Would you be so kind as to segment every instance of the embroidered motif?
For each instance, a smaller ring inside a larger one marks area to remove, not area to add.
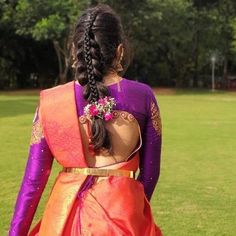
[[[125,111],[121,111],[115,110],[113,112],[112,110],[112,114],[111,112],[113,118],[116,119],[120,116],[121,117],[124,119],[128,120],[128,121],[132,122],[136,120],[134,116],[130,113]],[[79,118],[79,122],[82,124],[86,123],[88,119],[85,115],[81,115]]]
[[[43,130],[41,124],[39,120],[37,120],[37,121],[33,123],[32,132],[31,136],[30,145],[36,144],[39,143],[44,136],[43,134]]]
[[[80,123],[82,123],[82,124],[86,123],[87,119],[88,118],[84,115],[81,115],[79,118]]]
[[[161,119],[160,113],[155,103],[152,100],[151,105],[151,117],[153,126],[158,136],[160,136],[162,132],[162,128]]]
[[[118,118],[120,116],[124,119],[125,119],[131,122],[135,120],[135,117],[130,113],[126,111],[116,111],[118,110],[112,112],[114,118]]]

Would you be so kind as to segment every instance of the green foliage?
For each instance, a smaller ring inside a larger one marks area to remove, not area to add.
[[[35,24],[35,26],[32,31],[32,36],[37,40],[46,39],[44,40],[51,39],[60,39],[63,34],[63,32],[66,30],[66,26],[64,22],[62,22],[60,16],[57,14],[53,15],[48,16],[50,17],[44,18],[43,18]]]
[[[58,65],[55,69],[59,71],[60,82],[65,82],[70,70],[70,50],[71,46],[70,37],[77,19],[80,15],[82,10],[87,8],[91,4],[102,3],[109,4],[121,17],[127,35],[131,43],[134,56],[134,61],[127,73],[128,77],[141,80],[145,77],[151,85],[167,85],[188,86],[193,80],[196,87],[200,79],[207,87],[208,81],[202,81],[211,74],[211,55],[217,55],[216,72],[217,76],[227,79],[228,74],[236,74],[236,28],[235,24],[236,4],[235,0],[209,0],[205,1],[193,0],[133,0],[129,1],[123,0],[98,0],[94,1],[60,0],[18,0],[7,1],[1,0],[0,17],[0,32],[3,32],[0,44],[9,47],[7,35],[11,32],[11,38],[18,40],[20,36],[27,40],[32,39],[39,42],[50,42],[56,53],[48,55],[48,57],[57,57]],[[8,70],[14,69],[12,60],[6,55],[12,52],[11,48],[7,48],[4,55],[0,54],[3,77],[9,80],[6,74]],[[15,71],[22,71],[18,66]],[[14,54],[10,58],[17,58]]]
[[[231,25],[233,30],[233,36],[232,47],[232,51],[236,53],[236,16],[234,20],[233,20]]]
[[[71,24],[72,15],[72,5],[71,1],[63,1],[31,0],[33,1],[25,0],[20,0],[17,5],[16,8],[15,24],[16,32],[21,35],[30,35],[37,40],[43,40],[48,39],[52,40],[56,39],[59,40],[66,36],[69,32],[69,29],[68,25]]]
[[[76,18],[79,13],[80,6],[83,5],[83,1],[78,2],[71,0],[60,1],[50,0],[18,0],[14,6],[10,5],[8,12],[5,17],[9,19],[9,15],[14,15],[13,20],[13,24],[15,31],[15,33],[24,37],[32,38],[37,41],[43,42],[46,41],[50,41],[54,48],[58,61],[59,76],[60,83],[64,83],[66,79],[69,69],[71,57],[70,51],[71,49],[70,35]]]

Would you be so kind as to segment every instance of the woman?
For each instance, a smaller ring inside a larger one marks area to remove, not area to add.
[[[40,92],[40,103],[37,108],[33,122],[33,127],[29,153],[29,157],[10,228],[9,236],[17,236],[36,235],[40,236],[119,235],[152,236],[161,235],[160,229],[155,225],[149,203],[159,176],[161,147],[161,123],[159,109],[151,88],[141,83],[128,80],[119,76],[124,66],[128,66],[128,51],[126,41],[119,17],[114,12],[108,5],[98,5],[85,11],[79,20],[74,32],[73,45],[75,80]],[[40,198],[48,179],[53,161],[53,157],[64,167],[57,177],[50,195],[41,221],[28,234],[30,226]],[[134,177],[139,167],[140,171],[137,181]]]

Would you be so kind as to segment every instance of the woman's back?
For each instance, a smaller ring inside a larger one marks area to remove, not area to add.
[[[114,116],[118,116],[105,125],[109,133],[109,136],[111,140],[112,149],[112,153],[109,153],[107,149],[101,148],[97,153],[93,154],[89,149],[88,121],[84,123],[84,121],[81,122],[81,131],[84,149],[87,162],[90,167],[100,167],[105,166],[124,161],[127,161],[132,154],[140,148],[141,142],[141,135],[139,130],[139,126],[137,122],[134,117],[130,113],[123,111],[114,111]],[[82,116],[79,120],[84,119]]]
[[[86,158],[87,162],[90,167],[101,167],[128,160],[134,153],[140,149],[142,142],[141,133],[141,129],[137,119],[135,118],[133,114],[127,111],[123,110],[116,110],[112,111],[113,119],[105,124],[106,128],[108,131],[111,142],[112,148],[112,154],[106,148],[102,148],[96,153],[91,152],[89,144],[90,132],[91,125],[89,120],[87,119],[85,115],[79,115],[79,121],[81,128],[81,132],[84,148]],[[113,87],[116,87],[115,92],[120,92],[123,88],[123,83],[117,82],[119,83],[113,84]],[[82,91],[81,86],[76,82],[76,94],[79,93],[80,100]],[[124,101],[119,105],[123,105],[125,101]],[[77,101],[77,104],[82,102],[81,101]],[[126,101],[126,105],[130,102]],[[83,109],[83,107],[80,108]]]

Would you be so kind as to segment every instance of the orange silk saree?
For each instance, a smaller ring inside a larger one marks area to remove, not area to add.
[[[84,235],[99,236],[109,235],[128,236],[158,236],[162,235],[160,230],[154,222],[149,202],[146,198],[144,192],[143,185],[135,179],[123,176],[110,176],[98,182],[94,181],[94,177],[75,173],[60,172],[56,179],[55,183],[48,199],[42,219],[30,232],[29,236],[80,236]],[[74,90],[74,83],[70,82],[51,89],[43,90],[40,94],[40,107],[39,118],[42,124],[44,135],[55,158],[63,167],[78,167],[83,168],[88,167],[86,161],[84,153],[76,109]],[[117,169],[137,171],[139,163],[139,154],[137,151],[130,160],[106,166],[106,169]]]

